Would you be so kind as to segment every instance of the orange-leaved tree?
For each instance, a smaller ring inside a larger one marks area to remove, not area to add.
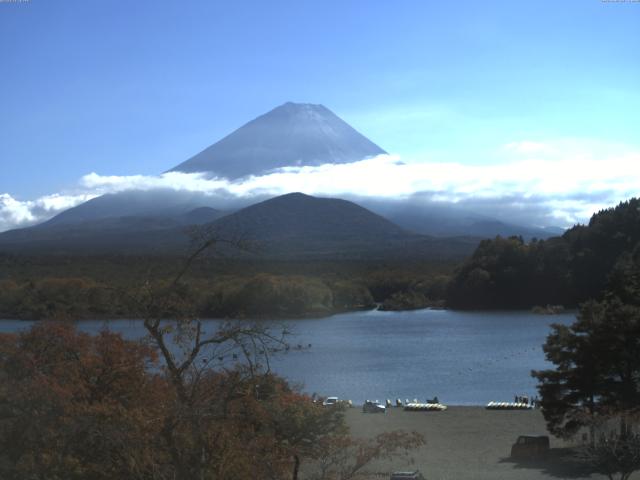
[[[69,479],[152,478],[154,469],[165,460],[156,447],[159,422],[165,406],[155,399],[166,397],[167,385],[161,376],[152,372],[148,367],[156,363],[156,354],[152,348],[125,340],[119,335],[105,331],[93,336],[77,332],[72,325],[58,323],[42,323],[25,332],[0,336],[0,479],[63,478]]]
[[[220,240],[211,235],[191,254],[173,280],[163,286],[146,283],[137,291],[129,292],[127,301],[136,306],[148,337],[140,341],[130,341],[106,331],[94,336],[77,332],[70,324],[40,323],[29,331],[0,338],[0,479],[71,479],[196,480],[301,479],[301,465],[309,463],[308,477],[328,465],[324,478],[350,478],[371,461],[419,445],[422,439],[414,434],[401,434],[367,443],[352,441],[348,437],[341,408],[323,408],[270,371],[270,356],[286,349],[286,329],[272,330],[260,323],[230,322],[202,322],[196,317],[186,274],[195,260]],[[337,453],[335,445],[345,445],[345,449]],[[350,461],[342,457],[350,451]]]

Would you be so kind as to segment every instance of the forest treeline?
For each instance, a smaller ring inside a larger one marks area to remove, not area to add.
[[[213,261],[197,266],[180,287],[182,294],[196,316],[203,318],[271,318],[321,316],[343,311],[372,308],[377,305],[390,310],[421,308],[441,304],[453,266],[448,264],[394,265],[349,264],[336,265],[321,263],[303,265],[291,264],[231,263]],[[46,258],[4,257],[6,275],[0,278],[0,318],[42,319],[139,318],[144,312],[139,311],[140,297],[168,287],[169,272],[179,264],[180,260],[171,258],[130,258],[125,262],[121,257],[93,258]]]
[[[372,308],[377,305],[385,310],[401,310],[440,306],[457,309],[528,309],[535,306],[560,305],[571,308],[589,299],[599,299],[614,268],[623,268],[632,253],[640,251],[640,200],[635,198],[593,215],[588,225],[576,225],[559,237],[525,242],[520,236],[482,240],[472,256],[458,266],[451,262],[353,261],[276,261],[256,259],[205,258],[193,268],[181,289],[198,317],[241,318],[321,316],[343,311]],[[168,277],[179,268],[185,257],[90,256],[86,257],[26,256],[0,255],[0,318],[37,319],[135,318],[141,314],[136,309],[142,287],[157,292],[167,287]]]
[[[538,305],[563,305],[567,307],[574,307],[588,299],[600,298],[613,272],[629,264],[631,255],[640,251],[640,200],[636,198],[621,203],[616,207],[600,211],[592,216],[588,225],[576,225],[560,237],[554,237],[547,240],[533,240],[527,243],[520,237],[500,238],[482,241],[472,256],[461,265],[449,283],[446,295],[447,306],[460,309],[529,308]]]

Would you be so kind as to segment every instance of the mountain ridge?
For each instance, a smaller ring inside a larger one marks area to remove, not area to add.
[[[208,235],[231,241],[247,241],[258,248],[253,254],[267,258],[328,258],[332,259],[391,258],[462,258],[471,252],[480,240],[471,238],[438,239],[406,231],[387,219],[347,200],[315,197],[299,193],[290,193],[258,203],[200,225],[193,234]],[[46,228],[30,227],[0,234],[0,253],[96,254],[111,253],[164,255],[186,252],[192,241],[189,232],[194,228],[161,218],[131,216],[102,219],[74,224],[58,224]],[[223,246],[223,254],[244,254]],[[195,209],[196,218],[200,212]]]

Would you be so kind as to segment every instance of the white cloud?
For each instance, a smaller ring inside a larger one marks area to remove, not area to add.
[[[529,210],[535,209],[537,217],[551,224],[567,225],[587,219],[593,212],[640,193],[640,151],[618,145],[611,146],[580,141],[541,142],[525,140],[506,144],[496,149],[496,163],[477,165],[435,161],[431,159],[413,159],[405,164],[398,156],[384,155],[348,164],[330,164],[313,167],[287,167],[266,175],[235,181],[210,177],[205,174],[171,172],[155,176],[134,175],[128,176],[107,176],[91,173],[82,177],[76,190],[70,193],[49,195],[32,201],[19,201],[7,193],[0,195],[0,230],[32,224],[101,194],[135,189],[148,190],[162,188],[242,198],[281,194],[296,191],[317,195],[399,199],[422,194],[431,201],[454,202],[469,206],[476,202],[486,205],[500,205],[501,211],[511,211],[524,218]]]
[[[99,191],[103,193],[112,193],[127,190],[148,190],[160,188],[170,188],[176,190],[206,192],[210,192],[220,188],[224,188],[229,183],[225,180],[208,178],[207,174],[195,173],[191,173],[187,174],[178,172],[168,172],[161,175],[155,176],[134,175],[128,176],[102,176],[93,172],[82,177],[80,182],[81,186],[85,188]]]
[[[3,223],[9,225],[13,223],[18,224],[33,221],[34,217],[29,206],[28,202],[21,202],[15,199],[11,195],[4,193],[6,194],[0,194],[0,218]],[[0,227],[3,226],[1,222]]]
[[[81,193],[68,195],[60,194],[53,194],[44,196],[34,200],[21,201],[6,193],[0,194],[0,231],[4,231],[10,229],[38,223],[51,217],[60,212],[84,202],[99,195],[98,193],[85,192]]]

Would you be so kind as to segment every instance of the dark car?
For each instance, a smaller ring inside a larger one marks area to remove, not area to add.
[[[524,436],[519,436],[516,442],[511,449],[511,458],[529,459],[538,458],[547,454],[549,450],[549,436],[544,436],[522,435]]]
[[[390,480],[425,480],[423,476],[418,470],[414,471],[396,472],[391,474]]]

